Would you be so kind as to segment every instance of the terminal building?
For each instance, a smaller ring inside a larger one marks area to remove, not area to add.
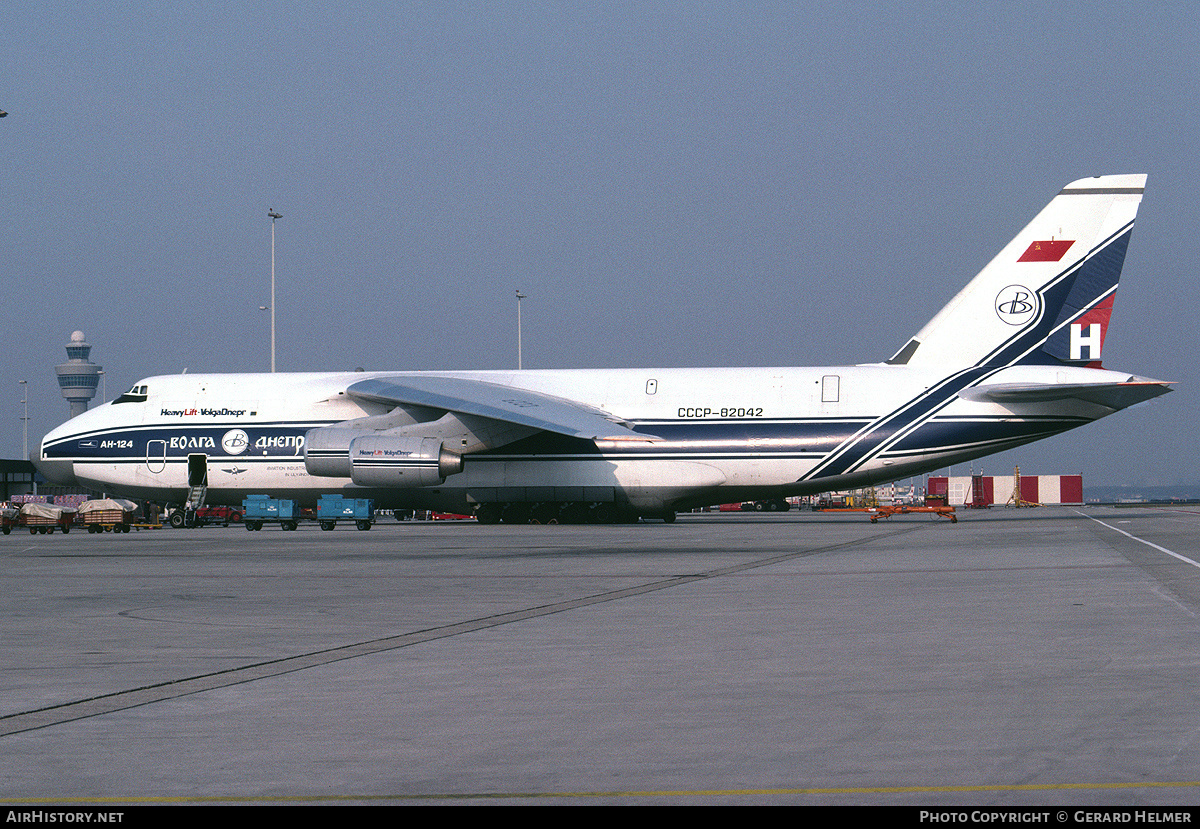
[[[0,459],[0,502],[9,502],[20,496],[32,494],[35,490],[35,471],[32,463],[25,459]]]

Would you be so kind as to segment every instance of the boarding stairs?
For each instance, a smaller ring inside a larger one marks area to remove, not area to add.
[[[194,485],[189,488],[188,495],[184,505],[185,511],[189,511],[193,512],[203,506],[206,497],[207,489],[207,485]]]

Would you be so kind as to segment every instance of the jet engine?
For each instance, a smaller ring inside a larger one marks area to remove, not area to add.
[[[446,449],[442,439],[429,437],[410,437],[379,435],[366,435],[354,439],[349,446],[350,478],[358,486],[399,488],[421,487],[442,484],[447,476],[461,472],[463,468],[462,456]]]
[[[351,478],[352,470],[349,453],[350,444],[357,438],[364,436],[363,429],[324,427],[310,430],[306,435],[304,447],[304,457],[305,467],[309,475],[331,477]]]

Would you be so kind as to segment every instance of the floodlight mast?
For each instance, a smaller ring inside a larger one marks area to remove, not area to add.
[[[517,288],[516,295],[518,310],[518,368],[520,371],[523,367],[522,352],[522,336],[521,313],[521,302],[526,296]]]
[[[268,214],[271,219],[271,284],[270,317],[271,357],[271,372],[276,373],[276,316],[275,307],[276,303],[275,276],[275,223],[277,219],[282,218],[282,214],[275,212],[273,208],[269,208]]]

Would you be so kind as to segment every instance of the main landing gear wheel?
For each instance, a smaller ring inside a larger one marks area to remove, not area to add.
[[[544,502],[532,503],[510,502],[493,502],[478,505],[475,510],[475,517],[479,524],[496,524],[502,522],[508,524],[636,524],[642,515],[648,519],[660,519],[669,524],[675,520],[674,510],[641,514],[630,506],[609,502]]]
[[[532,511],[530,521],[535,524],[555,524],[559,523],[559,508],[557,504],[551,503],[543,503],[535,506]]]
[[[499,524],[502,515],[500,506],[496,504],[482,504],[477,507],[475,514],[476,520],[481,524]]]
[[[503,505],[501,516],[504,523],[509,524],[525,524],[529,523],[531,515],[531,505],[524,503],[511,503]]]

